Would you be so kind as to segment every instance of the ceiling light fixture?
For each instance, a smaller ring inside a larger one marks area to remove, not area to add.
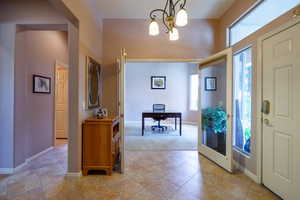
[[[157,17],[156,13],[160,13],[162,15],[162,19],[163,23],[166,28],[165,32],[169,34],[169,39],[173,41],[179,39],[179,35],[178,30],[176,27],[182,27],[188,24],[188,16],[187,12],[185,8],[186,2],[186,0],[177,0],[174,4],[173,0],[167,0],[164,9],[157,9],[153,10],[150,12],[150,16],[151,22],[149,26],[149,35],[154,36],[158,35],[159,33],[159,26],[156,19]],[[176,10],[180,10],[177,13],[176,15]],[[176,7],[179,5],[179,8]]]

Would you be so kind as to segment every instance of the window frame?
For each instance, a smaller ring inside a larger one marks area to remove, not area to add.
[[[253,131],[256,131],[255,122],[255,113],[254,113],[256,110],[255,106],[252,106],[251,107],[251,139],[250,141],[251,151],[250,153],[245,151],[242,149],[236,146],[233,141],[232,145],[234,150],[238,152],[248,158],[250,158],[253,154]],[[255,72],[253,64],[254,64],[253,47],[252,43],[234,52],[232,56],[233,57],[242,52],[248,49],[251,49],[251,55],[252,71],[251,78],[252,76],[251,97],[251,104],[253,105],[253,103],[256,99],[254,97],[255,91],[253,86],[254,82],[254,78]],[[235,86],[234,81],[233,84],[233,107],[234,107],[234,94]],[[233,79],[235,78],[235,74],[234,61],[233,64]],[[234,129],[232,133],[233,135],[232,140],[234,140],[234,133],[235,135]],[[235,108],[233,108],[233,114],[235,114],[234,109]]]
[[[249,8],[244,12],[228,26],[226,30],[226,47],[230,47],[233,46],[238,43],[238,42],[232,45],[231,44],[231,36],[230,31],[231,33],[231,28],[239,22],[244,18],[247,16],[256,8],[262,3],[266,0],[259,0],[257,1]],[[239,41],[239,42],[243,40],[244,38],[243,39]],[[239,52],[241,51],[240,49]],[[244,47],[243,49],[245,49]]]

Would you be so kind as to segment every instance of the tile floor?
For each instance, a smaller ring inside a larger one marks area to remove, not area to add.
[[[139,200],[247,200],[274,200],[278,198],[265,188],[255,183],[242,174],[231,175],[194,151],[127,151],[127,161],[126,174],[121,174],[115,173],[111,176],[99,175],[94,175],[78,178],[69,178],[65,177],[67,162],[67,145],[63,145],[55,148],[51,151],[32,161],[13,175],[6,176],[0,175],[0,200],[42,200],[46,199],[53,200]]]

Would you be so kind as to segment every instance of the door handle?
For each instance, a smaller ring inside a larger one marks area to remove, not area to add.
[[[264,100],[262,104],[262,113],[266,114],[267,116],[270,112],[270,101],[268,100]]]

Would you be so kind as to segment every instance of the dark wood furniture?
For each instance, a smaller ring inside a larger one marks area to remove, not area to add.
[[[151,126],[152,131],[156,131],[154,130],[157,129],[163,131],[167,130],[167,126],[162,126],[161,123],[162,120],[166,120],[168,118],[159,116],[156,119],[156,117],[154,118],[153,116],[153,120],[158,122],[158,124],[156,125]],[[164,108],[166,107],[165,104],[153,104],[153,112],[165,112],[166,109]]]
[[[91,118],[86,120],[83,124],[82,147],[83,145],[82,160],[82,165],[83,175],[87,175],[89,170],[104,170],[109,175],[111,175],[113,170],[114,166],[119,159],[120,150],[119,149],[120,140],[119,123],[119,118],[107,118],[101,119]]]
[[[143,112],[142,115],[142,136],[144,136],[145,122],[145,118],[153,118],[151,119],[158,118],[174,118],[175,120],[175,130],[177,130],[177,118],[179,118],[179,127],[180,137],[182,134],[182,113],[180,112],[171,112],[165,111],[167,112]]]

